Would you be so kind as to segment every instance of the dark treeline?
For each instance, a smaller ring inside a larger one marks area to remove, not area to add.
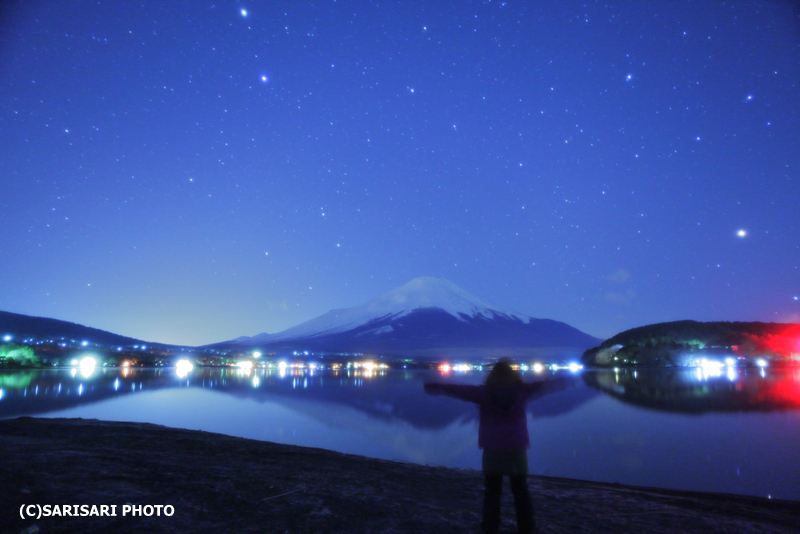
[[[752,358],[763,357],[783,361],[800,354],[800,324],[749,322],[703,322],[684,320],[643,326],[624,331],[608,339],[597,347],[587,350],[582,357],[585,364],[595,366],[679,366],[690,365],[691,361],[706,354],[726,353],[742,358]]]

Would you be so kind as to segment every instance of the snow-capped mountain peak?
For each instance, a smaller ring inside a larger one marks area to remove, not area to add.
[[[430,277],[421,277],[410,281],[406,284],[367,303],[363,306],[374,311],[389,311],[393,314],[406,314],[413,310],[425,308],[437,308],[445,311],[457,318],[462,319],[462,315],[472,317],[480,315],[490,317],[500,314],[514,316],[515,314],[500,311],[462,289],[446,279]]]
[[[257,336],[252,340],[278,341],[284,339],[312,336],[327,335],[347,331],[376,320],[389,318],[396,319],[409,314],[414,310],[436,308],[444,311],[462,321],[466,318],[483,317],[487,318],[502,317],[519,320],[526,323],[530,321],[530,317],[514,313],[502,311],[489,305],[446,279],[430,277],[419,277],[400,287],[363,304],[352,308],[332,310],[323,315],[274,335],[266,336]]]

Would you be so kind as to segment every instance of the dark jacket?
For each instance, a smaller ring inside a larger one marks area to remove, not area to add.
[[[533,399],[555,390],[563,389],[564,385],[559,381],[525,383],[504,387],[496,387],[434,383],[425,384],[425,391],[434,394],[443,394],[477,404],[479,409],[479,448],[495,451],[518,451],[527,449],[530,443],[527,424],[526,404]]]

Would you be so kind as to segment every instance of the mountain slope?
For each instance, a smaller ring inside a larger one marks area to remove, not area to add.
[[[500,351],[534,351],[539,354],[551,353],[576,355],[600,341],[562,322],[535,318],[495,308],[444,279],[423,277],[413,280],[405,285],[366,303],[352,308],[333,310],[321,316],[276,334],[263,334],[249,338],[239,338],[218,345],[234,347],[257,346],[272,350],[310,350],[332,352],[373,352],[390,355],[442,356],[446,354],[484,356],[488,353],[495,355]]]
[[[394,319],[399,319],[415,311],[423,309],[439,309],[462,321],[469,317],[516,317],[523,321],[531,318],[525,316],[499,311],[445,279],[421,277],[375,299],[361,305],[352,308],[332,310],[323,315],[276,334],[261,334],[251,339],[255,341],[274,341],[307,337],[325,336],[357,329],[370,323]]]
[[[56,339],[63,338],[81,340],[90,340],[94,343],[113,345],[130,345],[144,343],[139,340],[71,322],[56,319],[31,316],[9,312],[0,311],[0,333],[13,335],[15,341],[26,338],[45,339],[51,338]]]

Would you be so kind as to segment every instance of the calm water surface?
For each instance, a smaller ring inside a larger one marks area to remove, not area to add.
[[[480,469],[480,452],[477,448],[477,411],[474,405],[450,398],[424,395],[422,385],[427,380],[480,383],[486,376],[478,372],[444,375],[438,372],[393,370],[380,374],[243,371],[227,369],[197,369],[180,378],[173,369],[144,370],[105,369],[88,372],[69,370],[7,372],[0,374],[0,418],[23,416],[96,418],[105,420],[150,422],[180,428],[197,429],[262,440],[318,447],[379,458],[464,468]],[[800,371],[723,369],[712,373],[694,370],[655,370],[587,372],[572,379],[568,388],[538,400],[529,405],[530,467],[533,474],[682,489],[736,493],[800,501],[800,454]],[[542,379],[530,373],[526,380]]]

